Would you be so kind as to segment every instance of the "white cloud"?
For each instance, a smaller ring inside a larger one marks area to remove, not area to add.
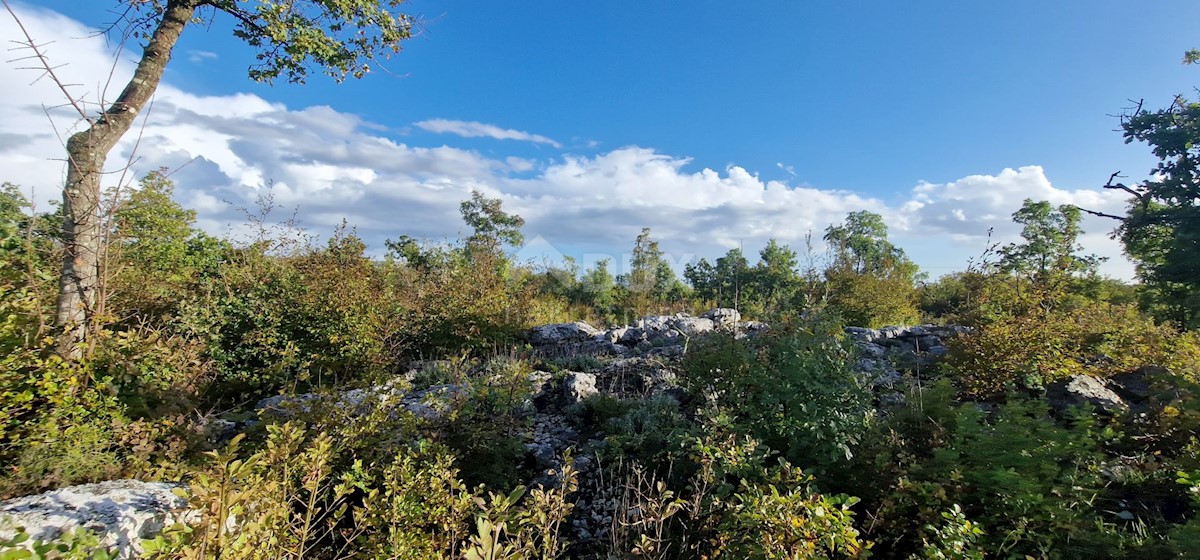
[[[545,144],[558,148],[562,147],[560,143],[548,137],[513,129],[504,129],[494,125],[472,121],[466,121],[442,119],[431,119],[414,123],[414,126],[430,132],[442,134],[447,133],[469,138],[484,137],[502,140],[517,140]]]
[[[810,231],[818,239],[830,223],[840,222],[848,212],[865,209],[883,214],[896,239],[916,261],[935,275],[963,268],[983,247],[989,227],[995,230],[994,241],[1015,241],[1020,230],[1008,218],[1027,197],[1119,214],[1124,204],[1118,192],[1062,189],[1054,186],[1041,167],[1028,166],[941,183],[920,182],[892,203],[857,193],[769,181],[740,166],[695,169],[690,159],[629,145],[590,156],[566,156],[534,160],[440,146],[414,146],[387,136],[380,126],[327,105],[295,109],[248,94],[201,97],[165,84],[159,88],[134,164],[139,173],[162,166],[174,170],[180,202],[198,211],[200,225],[217,234],[232,230],[244,218],[238,208],[250,208],[268,182],[281,220],[293,213],[310,232],[327,233],[345,218],[376,251],[385,239],[405,234],[438,240],[459,234],[458,204],[476,190],[504,199],[505,208],[527,218],[526,238],[541,241],[540,255],[555,250],[589,260],[609,254],[617,269],[640,229],[647,225],[676,262],[691,254],[713,257],[740,245],[753,254],[771,237],[801,248]],[[62,102],[54,86],[12,63],[0,65],[0,81],[14,85],[0,90],[0,178],[35,188],[41,205],[57,196],[63,173],[61,137],[76,123],[59,110],[52,129],[42,108]],[[96,92],[107,78],[114,55],[102,38],[90,37],[85,26],[45,10],[21,6],[22,18],[39,41],[54,41],[51,54],[67,82],[83,84],[76,92]],[[550,138],[478,123],[432,119],[416,125],[429,131],[557,144]],[[1105,271],[1125,278],[1132,274],[1116,243],[1104,235],[1114,224],[1089,217],[1083,242],[1087,250],[1114,258]],[[134,139],[132,134],[110,156],[110,169],[117,169],[130,154]],[[132,73],[132,62],[124,59],[117,64],[115,85]],[[0,17],[0,36],[16,36],[11,22]]]
[[[196,63],[201,63],[212,60],[217,60],[219,57],[217,53],[209,51],[199,50],[192,49],[187,52],[189,62]]]
[[[956,246],[983,248],[989,229],[993,232],[993,241],[1010,242],[1019,238],[1020,226],[1011,221],[1011,214],[1019,209],[1025,199],[1046,200],[1055,205],[1069,204],[1096,211],[1119,215],[1124,212],[1125,198],[1117,191],[1088,189],[1067,190],[1055,187],[1040,166],[1027,166],[1016,169],[1005,169],[996,175],[974,175],[944,184],[921,182],[913,189],[911,201],[904,206],[904,237],[942,236],[951,240]],[[1085,215],[1082,225],[1086,233],[1081,240],[1086,250],[1110,259],[1101,270],[1115,276],[1130,277],[1133,269],[1121,254],[1120,245],[1107,237],[1116,224],[1113,220]]]

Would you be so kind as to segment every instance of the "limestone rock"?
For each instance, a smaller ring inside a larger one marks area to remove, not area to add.
[[[677,317],[673,323],[674,329],[687,336],[694,336],[709,332],[716,329],[716,323],[711,319],[706,318],[686,317]]]
[[[80,527],[98,534],[102,545],[117,548],[119,558],[135,558],[141,551],[141,539],[152,538],[166,526],[189,518],[186,500],[172,493],[179,485],[164,483],[150,483],[134,480],[115,480],[100,483],[72,486],[41,494],[0,502],[0,541],[16,535],[16,528],[23,527],[33,540],[49,541]]]
[[[700,317],[711,320],[717,327],[730,327],[741,321],[741,317],[740,312],[735,309],[729,308],[716,308],[706,312]]]
[[[597,386],[597,378],[595,374],[582,372],[567,372],[563,382],[563,391],[565,399],[568,404],[574,404],[584,400],[593,395],[599,393]]]
[[[563,323],[538,326],[531,329],[529,337],[530,342],[535,345],[550,345],[566,343],[574,343],[586,341],[603,332],[584,322],[574,322],[572,323]]]
[[[1061,412],[1072,406],[1088,403],[1104,411],[1111,413],[1126,410],[1129,406],[1101,380],[1087,375],[1074,375],[1067,379],[1050,384],[1047,388],[1046,394],[1048,401],[1054,410]]]

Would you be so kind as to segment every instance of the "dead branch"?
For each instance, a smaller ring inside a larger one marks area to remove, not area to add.
[[[1128,218],[1125,216],[1120,216],[1087,209],[1080,207],[1076,207],[1081,211],[1088,214],[1100,217],[1114,219],[1121,221],[1124,221]]]
[[[84,120],[91,122],[81,102],[67,90],[67,86],[58,76],[55,71],[56,67],[51,65],[42,48],[46,45],[39,45],[33,39],[20,19],[6,0],[0,0],[3,5],[25,37],[25,41],[12,41],[22,48],[27,48],[34,53],[32,58],[36,58],[40,64],[45,76],[49,76],[62,93],[64,97],[80,116]]]

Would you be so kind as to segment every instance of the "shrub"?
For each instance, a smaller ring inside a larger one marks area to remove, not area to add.
[[[874,536],[896,552],[928,550],[927,544],[942,542],[947,531],[962,533],[963,523],[942,516],[960,504],[963,516],[987,528],[985,535],[975,535],[982,549],[1009,557],[1093,557],[1119,540],[1120,532],[1104,521],[1095,504],[1104,486],[1100,471],[1104,458],[1100,447],[1102,435],[1088,413],[1080,413],[1067,425],[1055,424],[1044,403],[1014,398],[988,416],[972,404],[958,405],[952,433],[946,435],[944,444],[924,457],[916,457],[895,482],[895,490],[883,499]]]
[[[1013,316],[980,326],[975,332],[952,340],[949,359],[944,364],[946,372],[957,377],[966,395],[981,398],[997,397],[1014,388],[1036,387],[1078,374],[1106,377],[1148,366],[1165,366],[1183,376],[1195,378],[1200,370],[1200,347],[1194,334],[1181,335],[1169,326],[1156,324],[1132,307],[1097,303],[1086,305],[1069,313],[1044,312]]]
[[[874,328],[890,325],[913,325],[921,319],[917,307],[917,292],[914,286],[911,271],[906,269],[871,272],[861,272],[843,267],[827,269],[826,274],[827,303],[831,311],[838,314],[850,325]]]
[[[779,451],[792,462],[812,467],[826,467],[850,458],[853,446],[860,440],[871,418],[870,391],[851,369],[849,352],[839,334],[830,323],[815,322],[810,324],[783,328],[759,339],[736,340],[728,335],[710,336],[695,345],[684,360],[684,384],[693,393],[710,395],[721,409],[729,413],[737,426]]]
[[[760,483],[743,482],[738,492],[733,495],[729,513],[720,527],[722,545],[731,557],[751,559],[805,559],[866,557],[871,545],[860,540],[859,531],[854,527],[852,507],[859,500],[844,495],[828,496],[815,491],[812,478],[785,464],[770,474],[770,480]]]
[[[523,362],[506,362],[502,365],[493,365],[493,371],[469,380],[465,395],[454,401],[449,420],[439,431],[446,444],[461,461],[462,477],[471,486],[483,484],[492,489],[513,487],[518,481],[519,469],[526,451],[524,437],[528,427],[528,419],[523,409],[529,397],[528,365]]]

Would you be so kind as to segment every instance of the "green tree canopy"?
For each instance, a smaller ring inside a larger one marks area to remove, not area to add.
[[[849,213],[842,225],[832,225],[827,228],[824,239],[829,245],[839,266],[848,266],[859,273],[879,272],[894,268],[897,264],[908,262],[907,258],[902,250],[894,246],[888,239],[887,227],[881,215],[864,210]]]
[[[833,253],[833,260],[825,273],[828,302],[850,325],[876,327],[891,324],[907,324],[918,320],[915,280],[918,270],[901,249],[893,245],[888,239],[886,225],[880,215],[867,211],[859,211],[848,214],[843,224],[829,227],[824,238]]]
[[[518,215],[505,213],[502,208],[502,201],[498,198],[488,198],[478,191],[472,191],[471,198],[460,204],[460,212],[465,223],[473,229],[473,233],[468,239],[468,245],[485,247],[494,249],[503,245],[518,246],[525,242],[521,229],[525,223],[523,218]]]
[[[1082,248],[1077,239],[1083,232],[1080,226],[1082,211],[1073,205],[1061,205],[1055,208],[1047,201],[1036,202],[1026,198],[1021,208],[1012,214],[1013,222],[1023,225],[1022,234],[1023,242],[1006,245],[1000,249],[1001,260],[998,264],[1001,270],[1027,278],[1044,287],[1061,282],[1075,275],[1094,273],[1101,260],[1097,256],[1077,254]]]
[[[1121,119],[1126,142],[1143,142],[1149,145],[1158,162],[1150,172],[1151,178],[1137,185],[1110,184],[1105,187],[1124,190],[1131,195],[1128,211],[1118,231],[1127,255],[1134,261],[1138,277],[1146,286],[1151,299],[1149,305],[1161,318],[1170,319],[1188,328],[1200,327],[1200,104],[1179,97],[1167,108],[1155,111],[1140,109]]]

